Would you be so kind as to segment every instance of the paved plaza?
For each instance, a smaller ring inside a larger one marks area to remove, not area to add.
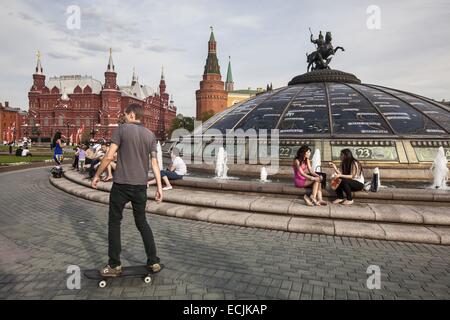
[[[102,267],[107,262],[107,206],[68,195],[52,186],[49,181],[49,168],[38,168],[30,170],[0,174],[0,299],[450,299],[450,246],[444,246],[304,234],[222,225],[149,214],[148,219],[153,229],[160,257],[167,269],[155,277],[154,284],[146,285],[139,279],[124,278],[114,280],[106,289],[99,289],[96,282],[81,278],[81,290],[69,290],[66,286],[68,265],[78,265],[81,269]],[[126,209],[122,226],[123,265],[132,265],[145,262],[144,248],[130,211]],[[366,271],[372,264],[381,268],[381,290],[369,290],[365,284],[369,276]]]

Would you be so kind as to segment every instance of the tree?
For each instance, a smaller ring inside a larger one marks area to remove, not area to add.
[[[202,113],[200,119],[200,121],[205,122],[209,119],[215,114],[212,110],[208,110],[208,111]]]
[[[89,145],[89,141],[91,137],[91,132],[90,134],[89,130],[85,130],[85,132],[84,130],[81,136],[81,143],[87,145]]]
[[[185,117],[181,114],[179,114],[172,122],[169,134],[169,136],[173,134],[171,133],[177,129],[182,128],[183,128],[190,132],[194,131],[194,118],[192,117]]]

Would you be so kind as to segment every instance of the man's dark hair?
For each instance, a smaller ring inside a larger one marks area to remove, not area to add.
[[[144,110],[142,106],[138,104],[131,104],[125,109],[125,113],[128,114],[132,112],[136,115],[135,116],[136,120],[141,120],[144,114]]]

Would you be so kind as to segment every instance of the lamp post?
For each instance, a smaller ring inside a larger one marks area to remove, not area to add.
[[[36,124],[37,130],[36,128],[36,133],[38,137],[38,141],[37,141],[40,146],[41,140],[40,142],[40,137],[41,133],[40,124],[38,124],[40,123]]]
[[[67,129],[67,140],[66,145],[69,145],[70,143],[70,138],[69,140],[70,132],[70,128],[71,124],[67,121],[66,123]]]

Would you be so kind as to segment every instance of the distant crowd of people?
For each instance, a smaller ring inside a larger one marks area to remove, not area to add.
[[[87,173],[87,178],[92,179],[100,165],[101,162],[110,149],[111,143],[103,139],[97,140],[91,139],[88,144],[81,144],[74,147],[75,155],[72,165],[72,169],[82,173]],[[159,170],[161,177],[165,184],[164,191],[173,189],[170,180],[181,180],[187,173],[187,166],[181,157],[178,148],[173,148],[170,153],[171,157],[170,164],[164,169]],[[56,132],[52,143],[53,155],[53,160],[58,168],[64,159],[63,150],[63,138],[65,138],[60,132]],[[118,155],[116,151],[113,161],[110,162],[104,171],[100,174],[102,178],[101,181],[106,182],[113,181],[115,172],[117,168]],[[156,179],[149,179],[146,186],[156,185]]]

